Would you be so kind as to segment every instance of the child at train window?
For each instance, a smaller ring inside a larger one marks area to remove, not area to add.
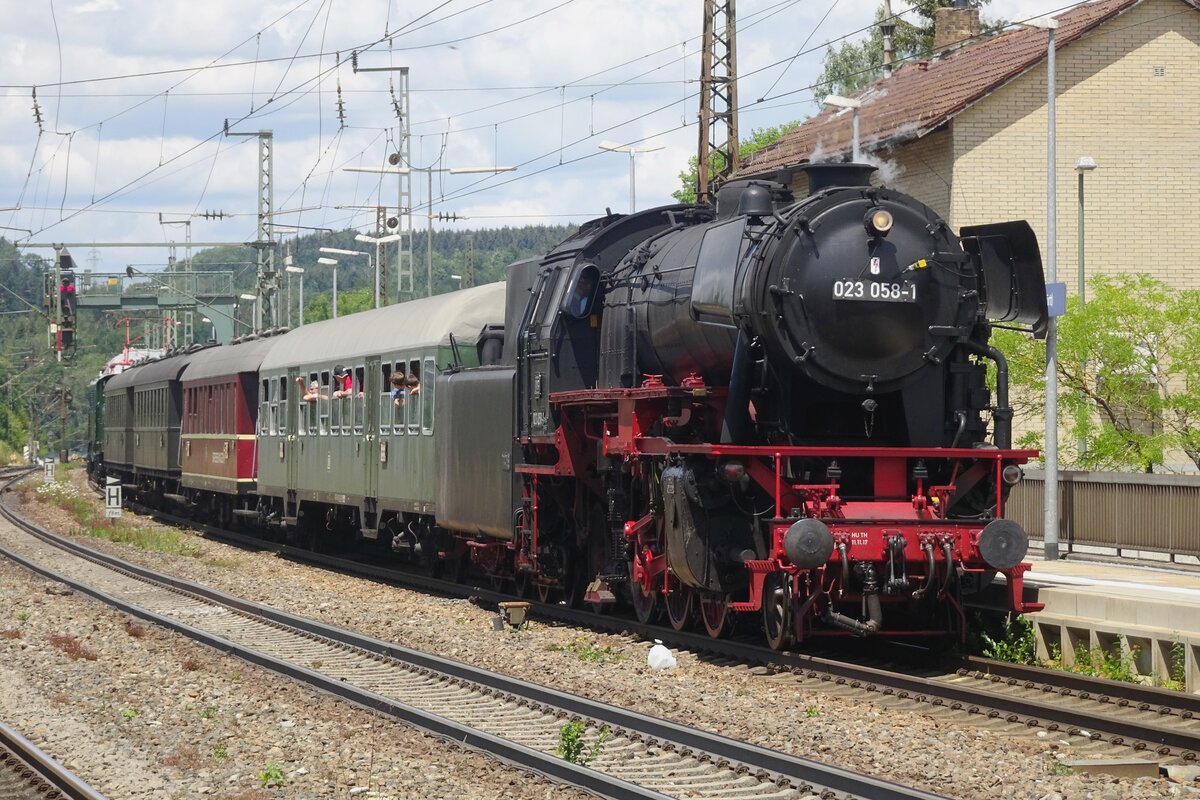
[[[391,381],[392,388],[390,394],[394,406],[399,407],[403,405],[406,394],[406,377],[402,370],[392,374]]]
[[[407,393],[410,396],[417,394],[420,389],[420,383],[416,375],[411,375],[406,378],[405,384]]]

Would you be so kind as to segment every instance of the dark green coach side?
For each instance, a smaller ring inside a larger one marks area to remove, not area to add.
[[[505,285],[499,282],[302,326],[278,338],[264,358],[260,370],[258,429],[259,448],[258,485],[267,518],[289,529],[299,528],[318,538],[323,531],[355,530],[367,538],[377,538],[383,528],[392,536],[412,526],[432,526],[437,494],[434,434],[437,418],[434,392],[436,375],[452,364],[477,366],[476,342],[485,326],[504,323]],[[416,378],[420,386],[397,405],[390,396],[390,378],[398,370]],[[351,396],[334,400],[334,369],[340,365],[348,369],[352,379]],[[318,398],[307,402],[302,397],[314,381]]]

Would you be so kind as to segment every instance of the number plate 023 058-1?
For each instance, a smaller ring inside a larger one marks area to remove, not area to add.
[[[912,303],[917,301],[917,285],[906,282],[881,282],[865,280],[844,279],[834,281],[832,287],[832,295],[835,300],[847,300]]]

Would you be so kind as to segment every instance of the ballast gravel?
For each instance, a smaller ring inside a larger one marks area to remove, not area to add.
[[[404,728],[148,625],[138,638],[127,633],[121,616],[0,560],[0,631],[19,630],[20,637],[0,640],[0,715],[114,798],[171,797],[370,797],[425,798],[527,798],[579,796]],[[789,676],[708,661],[689,652],[676,652],[677,668],[656,673],[645,665],[650,643],[629,637],[576,630],[534,620],[521,630],[493,630],[494,612],[463,600],[434,597],[289,562],[270,554],[253,553],[197,537],[194,556],[165,555],[88,537],[87,544],[151,568],[371,636],[777,749],[963,799],[1098,800],[1200,797],[1200,784],[1148,778],[1132,780],[1070,772],[1059,761],[1079,756],[1066,739],[959,725],[922,713],[801,686]],[[23,513],[51,530],[66,532],[74,527],[69,515],[23,490]],[[96,661],[72,660],[47,641],[50,635],[72,635],[98,655]],[[264,790],[260,775],[277,763],[286,787]],[[68,474],[89,501],[101,505],[76,470]]]

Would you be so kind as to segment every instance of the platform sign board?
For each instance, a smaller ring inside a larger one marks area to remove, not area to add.
[[[1046,285],[1047,309],[1050,317],[1059,317],[1065,315],[1066,311],[1066,283],[1051,283]]]
[[[119,518],[122,513],[122,487],[119,478],[109,476],[106,481],[105,494],[106,518]]]
[[[47,459],[44,464],[44,483],[53,483],[55,479],[56,464],[53,460]]]

